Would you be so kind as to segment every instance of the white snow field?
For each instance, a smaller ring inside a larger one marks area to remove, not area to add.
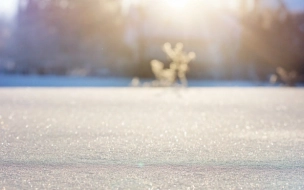
[[[218,189],[304,189],[304,88],[287,88],[251,87],[249,88],[99,88],[0,88],[0,190],[18,189]]]

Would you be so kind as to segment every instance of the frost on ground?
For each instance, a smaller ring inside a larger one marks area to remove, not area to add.
[[[111,88],[1,88],[0,96],[0,189],[153,189],[304,189],[304,119],[303,115],[304,99],[304,90],[292,88],[195,88],[189,89]]]

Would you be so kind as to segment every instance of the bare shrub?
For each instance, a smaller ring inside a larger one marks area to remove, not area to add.
[[[189,69],[189,64],[191,60],[195,59],[196,55],[194,52],[187,53],[183,51],[183,44],[181,43],[177,43],[175,47],[173,49],[170,43],[165,43],[163,46],[163,50],[171,61],[169,68],[164,68],[164,63],[161,62],[157,60],[152,60],[151,63],[152,72],[154,73],[156,79],[157,79],[154,83],[155,85],[162,86],[171,86],[179,80],[183,86],[187,86],[187,82],[186,73]]]
[[[279,67],[276,69],[277,75],[278,73],[279,78],[285,85],[290,86],[295,86],[299,79],[299,77],[296,71],[293,71],[289,72],[282,68],[283,67]]]

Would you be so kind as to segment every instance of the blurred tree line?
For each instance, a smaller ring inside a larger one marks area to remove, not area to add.
[[[20,0],[19,10],[14,23],[9,45],[0,46],[2,54],[12,57],[14,61],[14,67],[13,72],[28,74],[48,74],[106,76],[108,75],[153,77],[149,62],[157,56],[162,55],[161,45],[168,41],[172,43],[181,42],[191,51],[195,51],[198,57],[190,66],[190,72],[187,76],[199,78],[211,78],[216,75],[221,76],[216,79],[245,79],[268,80],[270,74],[275,73],[278,66],[289,72],[294,71],[304,75],[304,13],[291,13],[286,7],[283,0],[277,0],[280,6],[276,10],[262,5],[263,0],[251,0],[252,5],[248,7],[249,0],[240,0],[239,15],[235,15],[242,30],[237,42],[232,38],[228,41],[221,41],[220,35],[226,32],[221,22],[216,23],[224,16],[230,15],[226,11],[212,13],[208,17],[209,24],[201,26],[205,19],[199,20],[203,6],[197,8],[196,20],[200,23],[191,25],[191,30],[198,30],[204,26],[211,26],[211,37],[199,37],[204,40],[197,40],[198,36],[194,37],[188,36],[192,41],[180,38],[170,41],[170,36],[157,36],[158,43],[154,38],[149,39],[149,31],[158,27],[150,25],[145,14],[145,7],[133,6],[128,16],[123,14],[122,0]],[[220,44],[215,51],[219,63],[213,63],[207,49],[216,43]],[[240,42],[237,55],[232,50],[232,44]],[[179,30],[182,34],[183,27]],[[170,23],[166,27],[170,28]]]
[[[49,73],[57,74],[98,75],[106,75],[109,73],[119,73],[124,65],[124,57],[127,57],[130,53],[125,45],[123,40],[124,24],[119,4],[119,0],[27,0],[22,3],[21,2],[16,20],[16,26],[14,36],[14,45],[13,50],[15,54],[16,64],[21,73],[36,73],[40,74]]]
[[[241,61],[247,64],[252,64],[256,67],[257,71],[261,78],[265,78],[271,72],[275,73],[275,68],[282,68],[288,72],[295,72],[299,75],[304,75],[304,13],[291,13],[286,6],[285,2],[282,0],[277,0],[278,8],[276,9],[263,6],[263,1],[259,0],[255,0],[253,5],[249,10],[247,5],[248,1],[241,1],[240,12],[240,23],[242,24],[243,30],[241,38],[241,45],[239,53],[239,57]]]

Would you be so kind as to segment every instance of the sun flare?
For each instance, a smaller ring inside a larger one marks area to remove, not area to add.
[[[181,10],[185,8],[185,7],[189,1],[187,0],[165,0],[165,2],[166,6],[167,6],[173,9]]]
[[[17,2],[19,1],[15,0],[1,0],[0,3],[0,16],[11,17],[15,14],[17,7]]]
[[[212,18],[213,13],[219,12],[225,9],[236,10],[239,0],[180,0],[166,0],[158,1],[149,0],[142,2],[146,15],[157,22],[163,22],[168,25],[173,23],[178,24],[182,24],[184,28],[185,26],[191,23],[195,23],[198,20],[207,20]]]
[[[235,8],[237,5],[238,0],[198,0],[163,0],[165,7],[166,5],[168,9],[172,9],[183,10],[183,11],[189,6],[187,5],[202,6],[206,8],[216,9],[219,8]]]

